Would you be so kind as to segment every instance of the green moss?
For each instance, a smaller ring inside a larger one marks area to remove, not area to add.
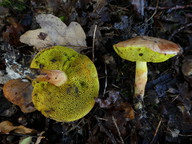
[[[64,22],[66,18],[64,17],[66,16],[63,16],[59,17],[61,21],[63,21]]]
[[[141,61],[152,62],[156,63],[165,61],[174,56],[176,55],[170,54],[162,54],[151,50],[151,49],[144,47],[114,47],[114,49],[119,56],[124,59],[131,61]]]
[[[33,95],[33,102],[36,108],[44,115],[58,121],[63,121],[67,122],[76,120],[81,118],[84,116],[93,108],[95,101],[94,99],[98,96],[99,87],[99,83],[96,69],[94,65],[90,59],[86,56],[80,54],[69,48],[58,46],[53,47],[42,51],[36,55],[31,64],[31,68],[35,68],[40,69],[43,64],[43,69],[56,70],[60,70],[65,72],[68,77],[68,81],[64,84],[59,87],[53,85],[47,82],[39,82],[35,80],[33,82],[33,88],[34,86]]]
[[[13,0],[2,0],[2,2],[0,2],[0,6],[1,6],[15,10],[20,11],[22,11],[26,9],[25,3],[24,2],[26,1],[22,0],[15,0],[17,1]]]

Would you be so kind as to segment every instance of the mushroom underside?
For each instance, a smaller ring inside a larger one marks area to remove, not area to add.
[[[94,99],[98,96],[99,87],[99,83],[96,69],[93,63],[87,56],[79,54],[72,49],[59,46],[55,46],[55,47],[47,49],[43,51],[36,55],[31,64],[31,68],[51,70],[57,70],[64,71],[68,78],[66,82],[62,85],[58,87],[48,82],[35,80],[33,82],[33,95],[32,99],[35,106],[45,116],[58,121],[63,121],[68,122],[76,120],[81,118],[84,116],[93,108],[95,101]]]

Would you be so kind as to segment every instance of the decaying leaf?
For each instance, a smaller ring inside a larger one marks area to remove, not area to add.
[[[80,52],[84,46],[85,48],[86,46],[86,40],[85,42],[86,36],[84,31],[78,22],[71,22],[69,26],[68,27],[57,17],[53,15],[49,14],[41,14],[36,17],[37,22],[40,24],[41,28],[42,29],[28,31],[20,37],[20,41],[23,43],[36,47],[37,50],[40,50],[49,46],[58,45],[67,46],[72,48],[78,52]],[[42,37],[40,34],[42,34],[43,33]],[[43,35],[45,36],[47,37],[43,37]]]
[[[32,142],[32,138],[33,137],[29,136],[27,137],[26,137],[20,140],[19,143],[20,144],[30,144]]]
[[[37,30],[32,30],[28,31],[23,35],[20,37],[20,41],[23,43],[25,43],[29,45],[29,46],[33,46],[37,48],[39,49],[37,50],[41,50],[41,48],[49,47],[50,46],[54,45],[54,43],[50,37],[44,29],[35,29]]]
[[[109,97],[108,97],[105,99],[101,99],[99,98],[95,99],[96,103],[98,103],[101,108],[104,108],[109,109],[115,104],[118,99],[120,99],[119,96],[119,92],[115,91],[109,91]]]
[[[67,27],[65,23],[64,23],[57,17],[53,15],[49,14],[40,14],[39,16],[38,14],[36,18],[37,24],[38,22],[42,29],[43,29],[50,34],[50,36],[54,42],[57,42],[57,37],[54,36],[56,35],[63,36],[65,33]]]
[[[17,20],[11,17],[7,18],[7,20],[11,25],[7,27],[6,31],[4,32],[3,33],[3,39],[7,42],[12,45],[18,45],[19,43],[19,38],[21,35],[21,34],[24,30],[24,29],[21,24],[17,22]]]
[[[185,57],[184,61],[183,59],[182,70],[183,74],[188,77],[191,76],[192,76],[192,56],[187,56],[189,57]]]
[[[132,120],[135,118],[135,114],[133,109],[131,105],[128,103],[123,101],[120,96],[118,91],[109,91],[109,97],[106,99],[101,99],[99,98],[95,99],[97,103],[98,103],[101,108],[103,108],[113,110],[112,113],[114,112],[115,113],[119,113],[119,112],[121,113],[123,117],[121,118],[125,118],[127,121]]]
[[[3,134],[7,134],[13,131],[16,133],[21,134],[28,134],[35,133],[35,130],[28,128],[25,127],[21,125],[19,126],[14,126],[11,122],[7,121],[4,121],[0,123],[0,133]]]
[[[19,106],[20,107],[22,112],[27,113],[32,112],[36,110],[33,105],[32,102],[31,94],[32,92],[32,87],[30,83],[29,82],[25,82],[20,79],[16,79],[14,80],[10,80],[4,85],[3,90],[4,95],[8,100],[14,104]]]
[[[86,40],[85,42],[86,36],[80,24],[76,22],[71,22],[69,26],[66,29],[65,34],[64,32],[64,37],[66,42],[65,42],[67,45],[78,46],[84,46],[85,48],[86,44]],[[64,42],[61,43],[63,46]]]
[[[126,102],[122,102],[124,103],[120,103],[119,107],[116,108],[116,110],[124,111],[124,115],[123,115],[125,119],[126,117],[126,120],[133,120],[135,118],[135,114],[133,109],[131,105],[132,104],[130,104]]]
[[[182,68],[182,73],[184,74],[185,78],[190,84],[192,87],[192,56],[190,55],[188,56],[186,56],[183,61]]]

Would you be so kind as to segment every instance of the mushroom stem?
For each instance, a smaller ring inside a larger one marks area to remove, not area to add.
[[[142,103],[145,91],[145,88],[147,80],[147,62],[140,61],[136,61],[136,66],[135,81],[135,90],[134,95],[135,103],[134,101],[135,107],[136,110],[141,109],[142,109]]]
[[[56,86],[60,86],[64,84],[67,80],[67,76],[65,72],[64,71],[56,70],[48,70],[40,69],[40,75],[39,75],[35,78],[37,79],[35,80],[48,82]]]

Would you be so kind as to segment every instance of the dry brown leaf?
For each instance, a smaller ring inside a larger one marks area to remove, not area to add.
[[[39,14],[41,15],[37,15],[36,18],[37,24],[38,22],[42,29],[43,29],[49,33],[50,34],[54,34],[49,36],[51,37],[54,42],[56,38],[56,37],[53,36],[56,35],[52,32],[55,32],[60,35],[63,36],[65,33],[66,27],[67,27],[65,23],[64,23],[57,17],[53,15],[49,14]]]
[[[41,29],[35,29],[37,30],[32,30],[28,31],[23,35],[20,37],[20,41],[23,43],[25,43],[29,45],[29,46],[33,46],[37,48],[39,49],[37,50],[40,50],[47,47],[54,45],[54,43],[49,36],[45,30]]]
[[[117,107],[117,110],[121,110],[122,111],[123,109],[124,113],[124,118],[126,118],[128,120],[133,120],[135,117],[135,113],[131,105],[132,104],[130,104],[126,102],[122,102],[122,104],[121,102],[119,107]]]
[[[7,121],[4,121],[0,123],[0,133],[3,134],[7,134],[11,132],[12,131],[16,132],[14,133],[25,134],[30,134],[35,132],[35,130],[28,128],[25,127],[21,125],[19,126],[14,126],[11,122]]]
[[[32,102],[31,94],[32,92],[32,88],[31,83],[27,82],[24,82],[20,79],[16,79],[14,80],[10,80],[4,85],[3,90],[4,95],[8,100],[14,104],[19,106],[20,107],[22,112],[27,113],[32,112],[36,110],[33,105]]]
[[[66,46],[72,48],[78,52],[79,52],[83,49],[82,48],[86,47],[86,36],[84,31],[78,22],[71,22],[69,26],[68,27],[57,17],[53,15],[49,14],[41,14],[36,17],[37,22],[39,23],[41,27],[38,31],[34,30],[29,31],[24,34],[20,37],[20,41],[23,43],[33,46],[35,46],[37,50],[41,51],[43,47],[44,48],[55,45],[59,45]],[[47,37],[46,41],[39,38],[39,32],[41,32],[45,33]]]
[[[192,56],[191,55],[186,57],[185,57],[183,61],[182,67],[182,71],[184,75],[190,77],[188,76],[192,76]]]
[[[3,32],[2,36],[3,34],[3,39],[7,42],[12,45],[19,45],[20,41],[19,43],[19,38],[21,35],[22,32],[23,34],[24,29],[22,25],[15,19],[11,17],[10,17],[6,19],[8,20],[7,21],[12,25],[8,26],[7,27],[5,32]]]
[[[86,40],[85,42],[86,36],[84,32],[84,31],[79,23],[75,22],[71,22],[69,26],[66,28],[66,32],[64,33],[64,37],[66,41],[66,44],[74,46],[84,46],[85,48],[86,44]]]

